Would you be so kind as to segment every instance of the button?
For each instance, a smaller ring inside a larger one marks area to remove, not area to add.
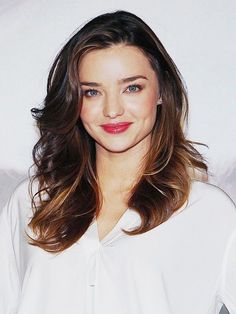
[[[94,287],[96,283],[97,261],[97,254],[95,253],[96,254],[92,254],[89,259],[88,264],[88,284],[90,287]]]

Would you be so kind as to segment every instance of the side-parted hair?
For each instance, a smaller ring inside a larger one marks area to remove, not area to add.
[[[174,212],[184,206],[188,199],[191,181],[195,172],[207,174],[207,167],[201,154],[194,148],[194,144],[200,144],[186,139],[184,134],[183,127],[188,114],[188,102],[186,90],[177,68],[160,41],[155,34],[145,22],[134,14],[124,11],[103,14],[91,20],[80,29],[66,44],[55,59],[49,74],[47,86],[47,93],[42,108],[33,108],[32,113],[37,122],[40,133],[40,137],[33,149],[33,153],[35,172],[31,179],[31,189],[36,180],[38,188],[36,193],[32,193],[32,200],[33,214],[29,226],[36,237],[29,237],[29,243],[50,252],[61,252],[80,239],[99,212],[102,202],[96,171],[96,154],[94,141],[85,130],[80,118],[82,102],[82,92],[80,86],[78,70],[82,57],[92,50],[105,49],[114,45],[121,44],[138,47],[145,55],[156,73],[160,88],[162,104],[157,107],[156,121],[152,133],[150,150],[143,160],[143,174],[132,190],[127,205],[137,211],[141,218],[141,224],[133,231],[124,231],[130,236],[146,232],[166,221]]]

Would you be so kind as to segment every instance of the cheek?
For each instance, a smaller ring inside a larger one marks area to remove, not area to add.
[[[136,115],[142,118],[150,120],[155,120],[156,116],[157,106],[157,99],[156,95],[146,95],[146,97],[144,97],[138,102],[134,108]]]
[[[87,110],[83,107],[85,106],[82,106],[80,114],[80,117],[83,123],[85,122],[87,115],[88,117],[88,113]]]
[[[97,115],[94,109],[90,106],[82,106],[81,113],[80,112],[80,117],[83,123],[89,123],[94,121],[96,116],[97,116]]]

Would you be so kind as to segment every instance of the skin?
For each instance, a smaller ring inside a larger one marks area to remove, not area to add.
[[[105,49],[95,50],[88,53],[82,58],[79,68],[79,76],[83,97],[81,116],[82,122],[86,130],[95,141],[96,145],[96,163],[98,178],[103,198],[103,205],[97,218],[99,235],[101,239],[111,230],[123,214],[127,208],[127,201],[131,187],[134,185],[140,173],[141,162],[148,150],[150,145],[151,134],[155,121],[157,106],[160,99],[160,94],[158,81],[157,77],[148,60],[141,50],[134,46],[116,45]],[[132,122],[129,128],[124,132],[116,134],[108,134],[100,125],[117,122]]]

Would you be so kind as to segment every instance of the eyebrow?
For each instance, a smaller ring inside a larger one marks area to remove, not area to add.
[[[129,77],[118,80],[119,83],[124,83],[131,82],[133,81],[141,78],[142,79],[148,80],[148,78],[142,75],[137,75],[135,76]],[[80,82],[81,87],[83,85],[87,86],[98,87],[102,85],[102,84],[96,82],[92,82],[84,81],[85,82]]]

